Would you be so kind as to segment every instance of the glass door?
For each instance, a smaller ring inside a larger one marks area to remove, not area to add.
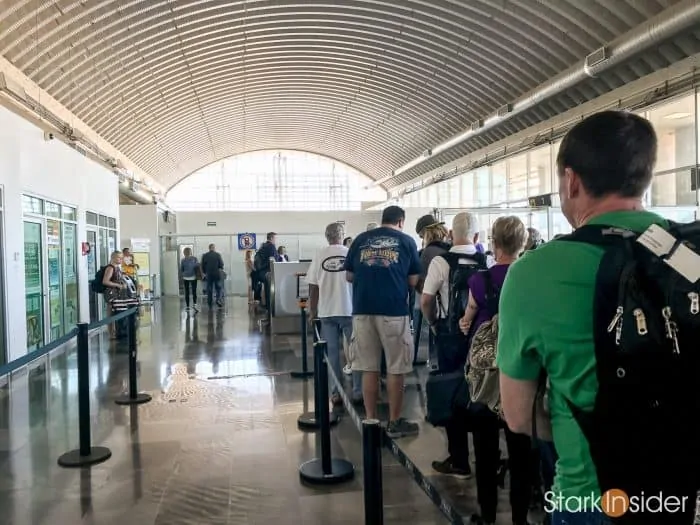
[[[24,221],[24,248],[25,282],[26,319],[27,331],[27,350],[34,350],[44,345],[44,313],[43,274],[43,227],[40,222]]]
[[[48,219],[46,223],[47,234],[46,237],[48,276],[49,314],[50,337],[49,341],[53,341],[61,337],[64,333],[64,316],[63,283],[62,242],[61,221]]]
[[[98,235],[96,230],[87,229],[86,233],[87,237],[87,242],[89,246],[89,251],[87,255],[88,278],[89,288],[89,300],[90,322],[97,322],[100,318],[99,311],[100,313],[99,295],[93,292],[92,291],[92,282],[98,269],[100,266],[97,238]]]
[[[64,333],[69,332],[78,322],[79,303],[78,282],[77,253],[77,225],[70,223],[63,223],[63,292],[65,300],[64,315]]]

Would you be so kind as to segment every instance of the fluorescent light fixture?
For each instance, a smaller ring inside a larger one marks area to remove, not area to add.
[[[683,112],[674,112],[663,117],[666,119],[673,120],[677,120],[686,118],[691,116],[692,114],[691,113]]]

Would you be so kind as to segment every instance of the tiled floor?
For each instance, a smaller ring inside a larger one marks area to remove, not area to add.
[[[67,470],[56,465],[58,455],[77,446],[77,374],[75,352],[70,351],[35,364],[32,369],[15,375],[0,394],[0,521],[3,525],[78,524],[257,524],[270,523],[311,524],[360,523],[362,519],[361,453],[359,434],[347,418],[332,433],[334,455],[350,459],[359,469],[355,481],[331,488],[305,487],[299,483],[298,465],[316,454],[317,436],[300,432],[295,421],[313,394],[310,382],[292,380],[286,372],[298,366],[298,337],[262,337],[243,300],[230,299],[226,311],[186,318],[175,300],[164,300],[144,315],[139,336],[140,389],[153,393],[153,402],[133,408],[116,406],[112,400],[126,388],[127,356],[101,335],[91,337],[91,393],[93,442],[111,448],[113,458],[89,469]],[[384,474],[386,523],[405,522],[431,524],[447,522],[405,472],[387,454]]]
[[[102,334],[91,336],[90,373],[93,443],[109,447],[114,454],[107,462],[86,469],[68,470],[57,466],[57,457],[78,445],[76,353],[72,350],[35,364],[31,370],[16,374],[0,392],[0,525],[92,525],[279,524],[308,525],[357,524],[363,521],[360,435],[350,418],[344,418],[332,432],[333,455],[353,461],[358,473],[353,481],[330,488],[306,487],[299,482],[298,465],[316,455],[318,436],[297,430],[297,415],[312,407],[312,383],[290,378],[288,371],[299,368],[299,337],[264,337],[242,298],[230,298],[224,311],[186,316],[176,300],[166,298],[144,313],[139,334],[139,388],[154,395],[151,403],[133,407],[119,407],[112,400],[126,389],[128,362],[122,347],[109,343]],[[384,523],[444,524],[447,520],[389,453],[384,453]],[[430,474],[430,462],[444,455],[445,445],[442,432],[425,425],[419,437],[401,442],[418,469]],[[457,482],[438,478],[434,480],[466,517],[476,510],[473,481]],[[416,385],[407,387],[406,415],[422,422],[422,394]],[[510,523],[506,493],[502,493],[502,523]]]

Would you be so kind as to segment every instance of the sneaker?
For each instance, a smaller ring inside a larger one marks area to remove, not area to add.
[[[193,307],[193,310],[196,312],[200,312],[200,309],[196,303]]]
[[[495,521],[492,522],[483,520],[478,514],[475,514],[471,516],[470,523],[472,525],[495,525]]]
[[[397,438],[411,436],[419,434],[419,426],[417,423],[411,422],[402,417],[397,420],[389,423],[386,430],[387,436],[394,439]]]
[[[331,402],[334,407],[338,407],[343,405],[343,401],[341,397],[338,393],[334,393],[331,397]]]
[[[346,375],[352,375],[352,369],[350,364],[346,364],[343,369],[343,373]]]
[[[472,474],[471,469],[468,464],[465,469],[459,468],[454,465],[451,457],[449,457],[443,461],[434,461],[432,464],[432,468],[437,472],[444,475],[449,475],[459,479],[465,480],[471,478]]]
[[[355,395],[353,396],[351,401],[354,406],[359,407],[360,407],[364,406],[364,402],[363,397],[360,393],[360,395]]]

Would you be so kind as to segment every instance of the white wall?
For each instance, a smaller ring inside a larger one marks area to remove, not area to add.
[[[382,212],[364,212],[335,211],[331,212],[177,212],[177,233],[188,235],[199,234],[206,235],[229,234],[248,232],[264,232],[273,231],[279,234],[323,234],[328,224],[340,220],[344,220],[346,235],[354,236],[366,229],[367,222],[379,222]],[[216,227],[208,227],[206,222],[216,222]]]
[[[21,203],[22,192],[78,207],[78,243],[86,241],[85,211],[89,210],[115,218],[119,217],[118,190],[118,180],[110,171],[58,141],[45,141],[43,131],[5,108],[0,106],[0,179],[4,192],[4,258],[6,314],[6,327],[9,361],[26,353],[26,313],[25,309],[23,217]],[[78,251],[78,267],[80,310],[80,321],[89,321],[89,295],[87,259]]]

